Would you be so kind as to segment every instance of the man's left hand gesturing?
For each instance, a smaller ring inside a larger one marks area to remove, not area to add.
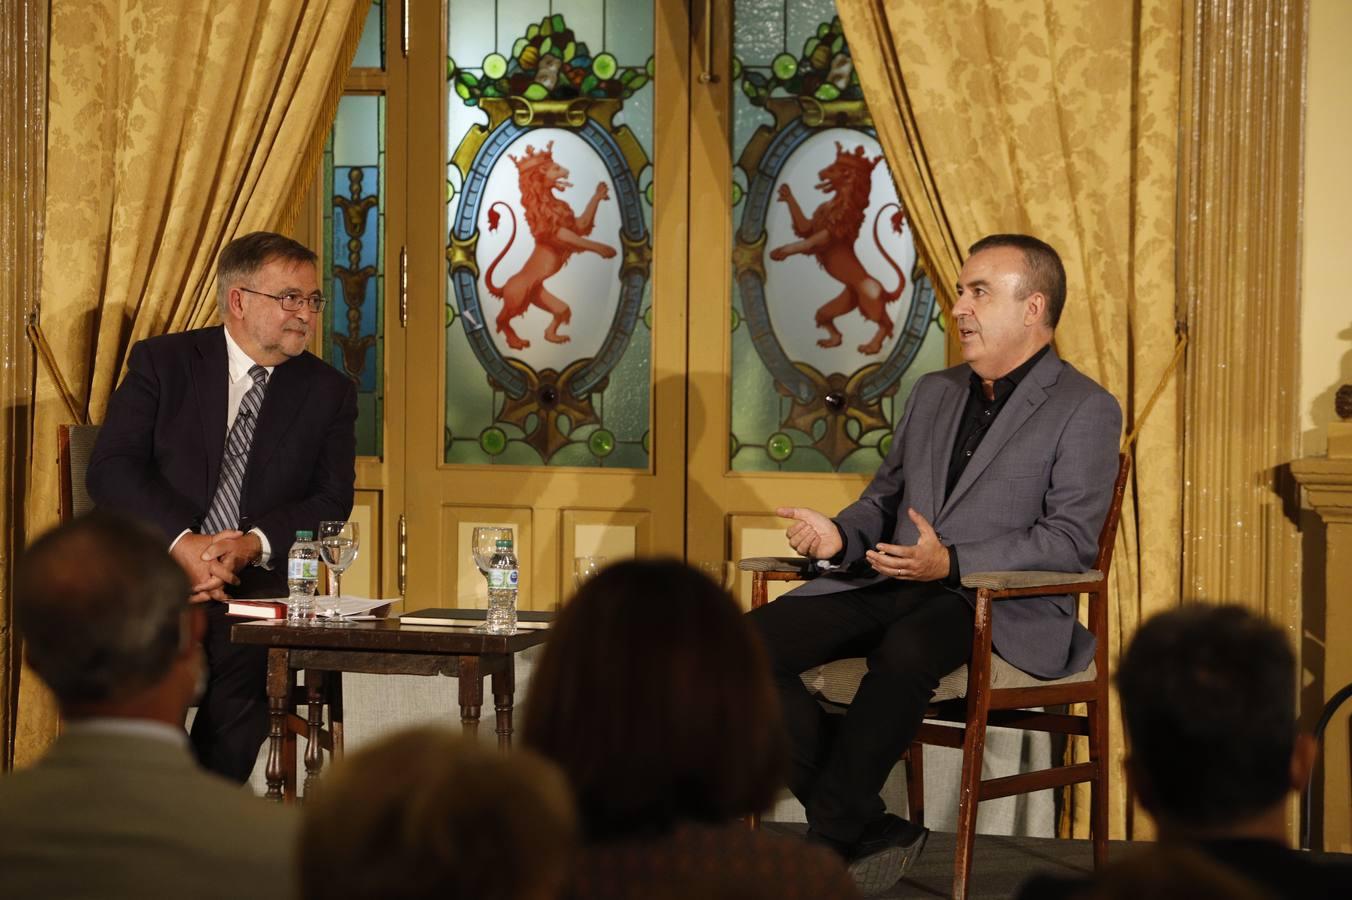
[[[941,543],[935,531],[928,521],[911,507],[906,512],[919,531],[919,540],[912,546],[878,543],[876,549],[867,551],[866,558],[873,569],[880,574],[893,578],[915,581],[937,581],[949,576],[950,560],[948,548]]]

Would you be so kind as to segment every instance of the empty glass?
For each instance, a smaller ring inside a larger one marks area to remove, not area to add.
[[[698,570],[725,590],[731,592],[736,584],[738,571],[736,562],[726,561],[702,561],[695,564]]]
[[[508,527],[496,526],[478,526],[473,529],[472,536],[472,556],[477,568],[486,579],[498,540],[514,541],[512,529]]]
[[[343,573],[356,558],[359,547],[358,524],[353,521],[326,521],[319,524],[318,541],[321,558],[334,576],[332,604],[326,611],[328,623],[339,627],[352,625],[338,613],[341,599],[341,578]]]
[[[603,556],[588,555],[576,557],[574,561],[574,576],[576,587],[581,588],[584,583],[594,576],[606,565],[607,559]]]

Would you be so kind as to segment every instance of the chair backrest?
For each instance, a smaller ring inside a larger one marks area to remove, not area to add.
[[[87,491],[85,476],[89,461],[99,430],[99,425],[63,425],[58,427],[58,455],[60,484],[59,515],[61,521],[66,522],[93,509],[94,505]]]
[[[1119,453],[1119,465],[1109,508],[1100,533],[1094,568],[1102,573],[1106,579],[1110,569],[1124,498],[1126,484],[1131,471],[1131,456],[1127,453]]]

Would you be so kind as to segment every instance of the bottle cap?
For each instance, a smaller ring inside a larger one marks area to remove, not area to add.
[[[296,533],[296,540],[305,541],[309,541],[313,540],[313,532],[309,530],[298,530]]]
[[[496,541],[496,550],[511,550],[513,545],[511,539],[500,539]]]

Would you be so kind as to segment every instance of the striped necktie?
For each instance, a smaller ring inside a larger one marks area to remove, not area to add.
[[[258,414],[265,394],[268,376],[266,369],[255,364],[248,372],[254,383],[242,400],[234,422],[227,437],[217,487],[203,524],[203,533],[212,534],[238,527],[241,492]]]

